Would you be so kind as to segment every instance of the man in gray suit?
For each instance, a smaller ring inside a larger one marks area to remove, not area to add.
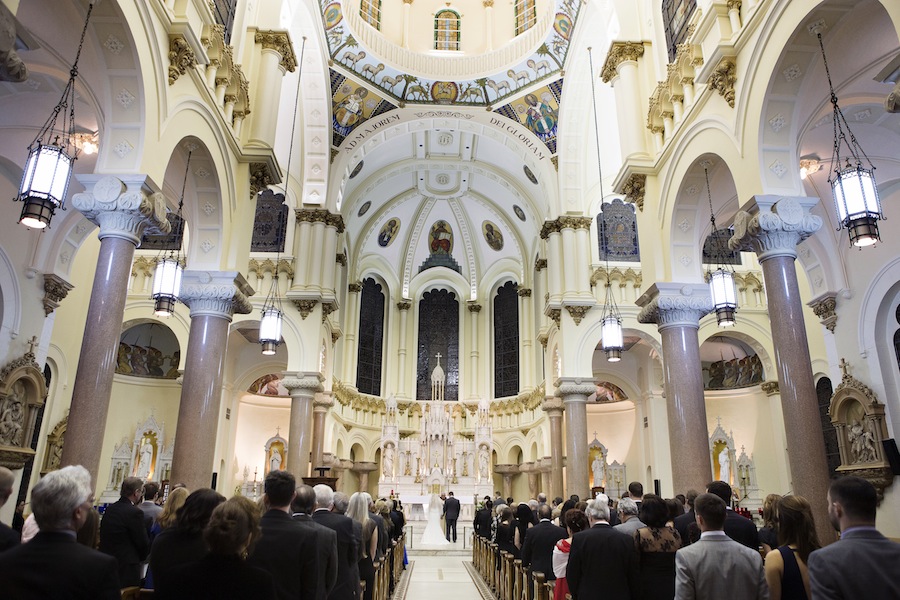
[[[646,526],[638,516],[638,507],[635,501],[629,497],[619,499],[617,510],[621,522],[613,527],[615,530],[625,534],[632,535],[634,531]]]
[[[725,502],[715,494],[707,493],[697,497],[694,507],[701,532],[700,541],[676,551],[675,600],[716,600],[724,598],[731,600],[767,600],[769,596],[762,560],[759,553],[729,538],[724,532],[726,512]]]
[[[877,496],[874,486],[866,480],[858,477],[843,477],[832,482],[827,496],[829,516],[832,524],[841,534],[841,540],[812,553],[808,563],[812,598],[827,600],[857,598],[900,598],[900,581],[890,565],[900,564],[900,545],[891,541],[876,530],[875,525],[876,518]]]

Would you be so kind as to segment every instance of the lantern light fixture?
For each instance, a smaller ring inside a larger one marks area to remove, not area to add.
[[[185,258],[182,252],[184,229],[183,208],[186,185],[193,148],[191,144],[188,152],[182,189],[177,212],[177,216],[173,224],[172,238],[177,242],[177,248],[164,249],[160,251],[154,274],[151,298],[155,301],[154,314],[159,317],[168,317],[173,313],[180,294]]]
[[[714,252],[715,268],[707,270],[707,279],[716,314],[717,324],[721,327],[731,327],[735,325],[735,312],[737,308],[737,298],[733,271],[726,264],[722,239],[717,229],[711,197],[708,169],[711,163],[703,160],[703,164],[710,214],[711,230],[710,239]]]

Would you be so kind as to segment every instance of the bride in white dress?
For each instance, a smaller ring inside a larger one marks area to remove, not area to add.
[[[431,498],[428,505],[428,515],[427,524],[421,540],[421,545],[438,546],[444,546],[451,544],[446,538],[441,526],[441,518],[443,511],[443,502],[437,494],[432,494]]]

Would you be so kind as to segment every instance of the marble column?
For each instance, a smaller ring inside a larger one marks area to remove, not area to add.
[[[735,217],[735,233],[729,242],[730,248],[756,252],[763,272],[778,372],[778,379],[792,480],[792,491],[810,500],[820,540],[824,544],[834,539],[834,532],[830,529],[825,499],[829,484],[829,474],[807,339],[803,311],[795,264],[797,255],[796,246],[821,228],[821,218],[809,212],[819,198],[766,196],[760,195],[754,197]]]
[[[478,343],[480,339],[478,332],[478,325],[479,315],[482,309],[482,305],[472,301],[468,301],[467,305],[471,327],[470,332],[470,361],[469,372],[467,376],[469,383],[469,401],[479,400],[478,390],[479,372],[478,374],[479,358]]]
[[[367,492],[369,488],[369,474],[378,469],[378,463],[366,461],[355,461],[351,470],[358,474],[358,492]]]
[[[327,465],[324,463],[324,450],[325,422],[328,411],[333,407],[334,403],[333,395],[331,391],[324,391],[316,395],[313,404],[313,422],[312,445],[312,458],[311,465],[313,469]]]
[[[601,71],[601,78],[604,83],[611,83],[614,90],[618,118],[620,125],[620,145],[623,158],[635,154],[645,153],[644,128],[638,69],[638,59],[644,55],[644,47],[642,42],[629,42],[617,41],[612,43]]]
[[[210,486],[214,466],[220,407],[222,399],[222,383],[229,328],[234,313],[248,314],[253,310],[248,298],[254,292],[238,272],[184,271],[180,299],[190,308],[191,324],[187,350],[184,361],[184,371],[173,455],[171,481],[185,484],[191,490]]]
[[[565,451],[563,447],[562,422],[564,407],[562,399],[558,397],[546,397],[542,403],[542,410],[547,413],[550,426],[550,454],[551,458],[549,492],[552,497],[565,497],[563,481],[563,459]],[[585,426],[585,440],[587,434]]]
[[[540,469],[540,491],[547,495],[549,499],[551,499],[556,496],[551,495],[551,477],[550,475],[551,471],[552,457],[544,457],[539,461]]]
[[[703,284],[655,283],[636,303],[642,307],[638,317],[640,323],[656,323],[661,336],[673,487],[676,493],[683,493],[690,489],[704,490],[712,478],[711,459],[698,335],[699,319],[714,309],[708,286]]]
[[[286,72],[296,70],[297,60],[288,31],[266,31],[260,30],[255,33],[255,43],[261,44],[261,57],[257,73],[257,81],[254,82],[257,93],[255,97],[249,144],[270,147],[274,146],[277,122],[278,106],[281,99],[282,80]]]
[[[315,397],[317,392],[323,391],[322,383],[325,378],[318,372],[297,372],[295,373],[286,373],[282,382],[291,395],[291,408],[288,440],[287,463],[287,470],[293,474],[298,481],[309,474],[309,468],[311,445],[311,427],[313,419]]]
[[[67,442],[64,446],[61,466],[81,464],[96,476],[101,459],[101,440],[105,429],[134,251],[144,232],[168,232],[170,228],[167,219],[164,195],[152,191],[153,185],[145,176],[117,177],[93,175],[77,177],[90,191],[73,195],[72,205],[99,228],[100,247],[74,384],[67,429]]]
[[[503,495],[504,499],[512,496],[512,477],[520,472],[519,465],[511,464],[499,464],[495,466],[495,472],[501,475],[503,483],[502,484]]]
[[[576,494],[583,498],[590,498],[586,405],[588,396],[596,391],[596,386],[592,378],[570,377],[561,377],[556,381],[557,394],[562,400],[565,407],[566,421],[566,480],[567,484],[566,495]]]
[[[406,358],[407,354],[407,334],[409,311],[412,305],[412,301],[404,299],[396,303],[400,316],[400,326],[398,346],[398,362],[397,367],[398,379],[397,383],[398,397],[402,399],[407,399],[410,397],[406,390],[407,380]]]
[[[413,0],[403,0],[402,27],[402,31],[401,46],[406,49],[409,49],[409,20],[410,8]]]

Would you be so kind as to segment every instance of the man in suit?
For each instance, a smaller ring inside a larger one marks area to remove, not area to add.
[[[690,533],[691,526],[696,527],[696,518],[694,508],[694,504],[695,500],[699,494],[696,490],[691,489],[687,492],[686,499],[689,509],[686,513],[678,516],[674,519],[674,525],[681,538],[682,547],[689,545],[692,541]]]
[[[900,564],[900,545],[889,540],[875,529],[877,500],[876,490],[869,481],[856,477],[842,477],[832,482],[827,496],[829,517],[832,524],[842,535],[839,541],[811,553],[808,564],[812,598],[828,600],[866,598],[900,598],[900,581],[890,566]]]
[[[629,483],[628,488],[629,497],[636,503],[638,510],[639,515],[643,494],[643,484],[637,481],[632,481],[634,482]]]
[[[521,551],[522,565],[531,572],[542,572],[548,580],[556,580],[552,565],[552,559],[553,549],[558,541],[567,537],[566,532],[551,522],[552,514],[552,508],[545,503],[540,505],[537,512],[539,520],[538,524],[528,529],[523,542]],[[529,587],[533,586],[533,578],[529,577]]]
[[[639,590],[639,560],[632,537],[613,530],[608,522],[609,516],[608,497],[601,493],[595,499],[588,502],[586,512],[592,528],[575,534],[572,542],[566,576],[570,591],[575,600],[616,600],[637,599]]]
[[[726,521],[726,504],[720,497],[710,492],[697,497],[694,504],[701,536],[698,542],[676,552],[675,600],[716,600],[724,598],[731,600],[768,600],[768,590],[762,560],[757,550],[752,550],[732,539],[723,531]]]
[[[144,481],[137,477],[126,477],[122,483],[119,500],[108,506],[101,520],[99,550],[116,558],[119,566],[119,579],[122,587],[139,586],[141,582],[141,564],[149,553],[150,543],[143,512],[137,507],[143,494]]]
[[[489,496],[485,496],[483,507],[476,512],[474,520],[474,530],[477,535],[483,538],[491,539],[492,535],[493,507],[493,503]]]
[[[393,526],[391,530],[391,538],[396,542],[402,535],[406,523],[401,504],[399,499],[390,501],[392,502],[392,509],[390,513],[390,518],[392,522]]]
[[[457,522],[460,512],[460,501],[454,497],[454,493],[450,490],[449,497],[444,501],[443,513],[446,525],[446,539],[451,542],[451,530],[452,532],[452,542],[456,544],[457,538]]]
[[[630,536],[638,529],[645,526],[638,516],[638,507],[634,500],[629,497],[620,499],[618,506],[618,511],[621,522],[613,527],[615,530]]]
[[[31,492],[32,510],[41,531],[28,543],[16,546],[0,555],[0,594],[5,598],[62,598],[92,600],[120,600],[121,594],[116,559],[76,542],[76,532],[85,522],[93,504],[92,484],[89,472],[83,466],[69,466],[49,473],[41,479]]]
[[[328,595],[328,600],[356,600],[359,596],[359,577],[358,562],[361,556],[361,535],[357,535],[353,520],[341,514],[331,511],[334,507],[334,491],[326,485],[320,484],[313,487],[316,498],[316,509],[312,516],[313,521],[336,532],[338,559],[338,570],[337,583]]]
[[[758,552],[759,545],[758,530],[752,521],[738,514],[731,508],[732,490],[731,486],[723,481],[714,481],[707,485],[707,492],[715,495],[722,499],[726,506],[726,517],[724,527],[725,534],[732,539]]]
[[[315,494],[313,488],[307,485],[299,485],[296,490],[296,495],[292,503],[293,519],[300,524],[316,533],[317,563],[317,571],[316,600],[326,600],[330,592],[336,584],[338,571],[337,536],[336,532],[313,521],[311,516],[316,507]]]
[[[156,520],[162,512],[162,507],[156,504],[159,494],[159,485],[154,482],[148,482],[144,485],[143,502],[138,507],[144,514],[145,523],[149,532]]]
[[[291,504],[295,494],[296,482],[294,476],[286,471],[276,470],[267,475],[264,483],[265,501],[269,509],[260,519],[261,536],[248,560],[248,564],[264,570],[271,574],[275,585],[276,597],[280,600],[289,600],[312,597],[317,590],[317,556],[316,533],[291,518]]]
[[[0,508],[4,505],[12,493],[14,481],[14,475],[7,467],[0,467]],[[19,544],[20,542],[20,536],[19,532],[8,526],[0,522],[0,553]]]

